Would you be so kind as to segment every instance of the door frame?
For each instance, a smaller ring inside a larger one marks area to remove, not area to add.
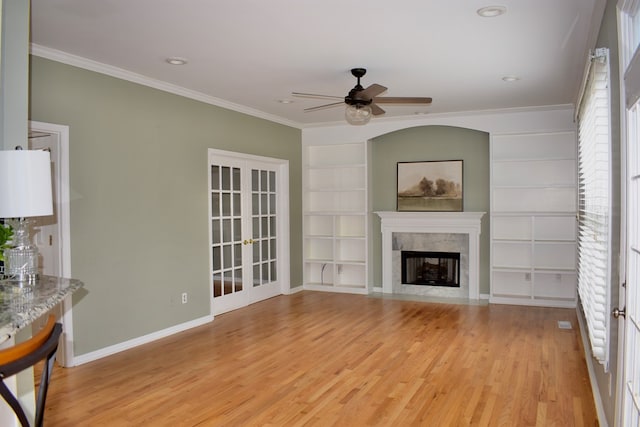
[[[289,198],[289,160],[216,149],[209,148],[207,152],[207,168],[209,168],[209,159],[213,157],[219,160],[222,165],[226,161],[252,161],[273,164],[277,170],[277,186],[280,197],[276,198],[277,208],[276,229],[280,231],[277,236],[277,267],[280,284],[280,293],[287,295],[291,293],[290,280],[290,259]],[[208,208],[208,228],[209,232],[208,245],[209,260],[208,265],[210,304],[210,315],[214,317],[213,279],[211,273],[213,269],[211,238],[211,204],[210,200],[211,182],[211,175],[209,171],[207,180]],[[249,299],[248,304],[255,302]]]
[[[56,136],[54,142],[57,146],[58,157],[55,161],[57,165],[57,169],[53,178],[57,181],[55,186],[56,192],[55,199],[57,204],[59,236],[58,243],[60,276],[71,278],[70,223],[70,203],[69,168],[69,126],[35,121],[29,121],[29,131],[34,131],[46,133]],[[62,366],[69,367],[74,366],[72,299],[70,294],[61,303],[59,308],[60,320],[63,326],[63,341],[58,353],[57,360]]]

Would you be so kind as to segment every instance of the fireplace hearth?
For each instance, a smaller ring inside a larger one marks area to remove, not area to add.
[[[460,288],[460,253],[456,252],[407,251],[401,251],[401,262],[402,268],[401,272],[402,284],[407,285],[436,286],[453,287]]]

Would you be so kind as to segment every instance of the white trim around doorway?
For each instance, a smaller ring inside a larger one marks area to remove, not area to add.
[[[55,186],[57,192],[56,197],[59,222],[60,277],[72,278],[71,265],[70,236],[70,196],[69,173],[69,126],[35,121],[29,121],[29,131],[41,132],[57,136],[53,139],[58,146],[59,157],[54,160],[58,166],[55,178],[58,182]],[[58,360],[61,365],[67,367],[75,366],[73,347],[73,331],[72,298],[70,294],[62,301],[60,310],[64,333],[64,338],[62,350],[59,354]]]

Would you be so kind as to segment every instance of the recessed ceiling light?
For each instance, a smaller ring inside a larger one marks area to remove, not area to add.
[[[484,7],[477,10],[477,14],[482,17],[490,18],[491,17],[496,17],[505,14],[507,10],[506,7],[502,6],[486,6],[488,7]]]
[[[166,62],[172,65],[184,65],[187,63],[187,59],[179,57],[170,57],[166,59]]]
[[[515,82],[520,80],[520,78],[516,76],[505,76],[501,79],[505,82]]]
[[[290,104],[296,102],[290,99],[281,99],[276,102],[278,102],[284,104]]]

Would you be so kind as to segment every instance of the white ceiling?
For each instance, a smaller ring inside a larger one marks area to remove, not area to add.
[[[358,1],[342,0],[31,0],[31,41],[39,51],[63,53],[95,61],[198,93],[210,101],[296,126],[344,120],[344,109],[340,107],[305,113],[302,109],[324,104],[327,100],[291,97],[292,91],[344,96],[356,83],[349,70],[354,67],[368,68],[362,86],[378,83],[389,88],[384,96],[430,96],[434,100],[430,106],[382,106],[387,112],[383,117],[575,103],[588,49],[593,46],[595,31],[599,26],[604,0],[500,0],[498,4],[507,7],[506,15],[484,19],[475,12],[482,7],[495,4],[488,0],[405,0],[394,2],[379,0]],[[183,66],[171,66],[164,61],[171,56],[185,57],[189,62]],[[521,79],[508,84],[501,79],[509,74]],[[279,103],[283,99],[294,100],[289,104]]]

